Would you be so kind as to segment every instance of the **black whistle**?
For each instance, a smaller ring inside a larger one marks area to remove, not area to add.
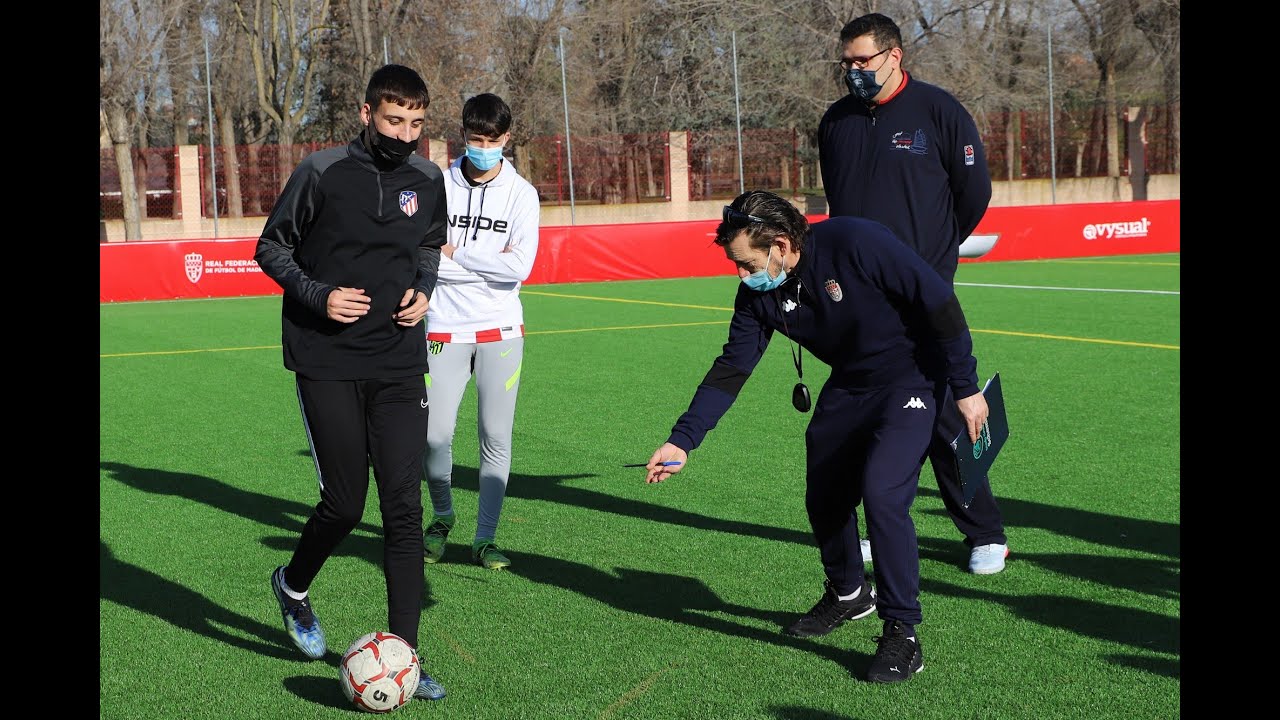
[[[811,407],[811,400],[809,391],[803,383],[798,383],[793,387],[792,402],[795,409],[802,413],[808,412]]]

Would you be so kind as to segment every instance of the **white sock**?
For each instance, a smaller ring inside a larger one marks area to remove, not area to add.
[[[298,593],[289,587],[289,586],[285,580],[285,573],[282,571],[280,585],[285,594],[291,598],[297,600],[305,600],[307,596],[307,593]]]
[[[860,585],[859,588],[853,593],[849,595],[845,596],[841,595],[837,595],[839,601],[848,601],[859,597],[862,589]]]

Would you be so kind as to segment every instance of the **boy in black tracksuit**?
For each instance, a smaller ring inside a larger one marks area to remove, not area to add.
[[[274,206],[258,242],[255,258],[265,273],[282,286],[282,342],[285,367],[295,373],[298,399],[319,482],[320,501],[306,524],[290,562],[273,572],[272,583],[290,639],[311,659],[322,658],[328,645],[307,591],[326,560],[363,517],[371,462],[377,484],[383,525],[389,630],[416,648],[424,589],[419,472],[425,447],[428,407],[424,377],[428,369],[425,337],[420,325],[437,280],[440,248],[445,242],[447,221],[442,170],[415,154],[430,97],[420,75],[405,66],[387,65],[372,74],[360,116],[366,128],[347,146],[312,153],[299,164]],[[423,672],[414,695],[432,700],[442,696],[445,690]]]
[[[973,120],[958,100],[940,88],[917,80],[901,69],[902,52],[900,31],[890,18],[874,13],[853,20],[841,30],[842,63],[850,93],[831,105],[820,122],[818,135],[822,175],[831,217],[856,215],[883,223],[904,243],[916,252],[951,286],[954,282],[960,244],[973,232],[989,205],[992,188],[981,139]],[[944,505],[971,550],[970,570],[981,575],[1001,571],[1008,552],[1000,510],[988,482],[983,482],[970,505],[966,507],[951,443],[963,427],[945,385],[934,390],[939,410],[936,432],[928,452]]]
[[[900,682],[924,667],[915,627],[921,621],[917,541],[909,511],[935,420],[934,384],[948,385],[972,439],[988,414],[984,397],[979,392],[971,339],[959,302],[944,280],[881,224],[858,218],[836,218],[811,226],[789,202],[771,193],[755,191],[741,194],[726,211],[715,237],[743,279],[735,300],[728,340],[668,438],[652,455],[645,480],[656,483],[683,469],[689,456],[730,407],[777,330],[831,366],[831,375],[820,393],[806,435],[806,506],[827,579],[821,600],[785,631],[796,636],[823,635],[848,620],[864,616],[878,608],[886,626],[867,678],[877,682]],[[866,580],[858,547],[856,506],[863,504],[874,557],[875,589]]]

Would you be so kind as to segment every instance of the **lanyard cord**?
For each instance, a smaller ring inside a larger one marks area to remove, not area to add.
[[[781,294],[780,290],[775,292],[775,298],[778,302],[784,327],[784,331],[788,338],[789,344],[789,349],[793,358],[793,363],[796,367],[799,379],[803,379],[802,365],[803,349],[796,340],[795,344],[799,350],[792,346],[792,339],[786,319],[786,309],[781,300]],[[796,295],[796,307],[799,308],[801,281],[797,276],[796,283],[797,288]]]

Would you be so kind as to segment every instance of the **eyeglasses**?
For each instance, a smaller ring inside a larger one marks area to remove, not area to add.
[[[752,222],[761,223],[766,223],[767,221],[760,217],[740,212],[727,205],[723,207],[722,217],[722,221],[727,224],[734,226],[746,226]]]
[[[849,58],[842,58],[838,63],[841,68],[846,71],[854,67],[863,68],[874,58],[891,50],[892,46],[870,56]]]

